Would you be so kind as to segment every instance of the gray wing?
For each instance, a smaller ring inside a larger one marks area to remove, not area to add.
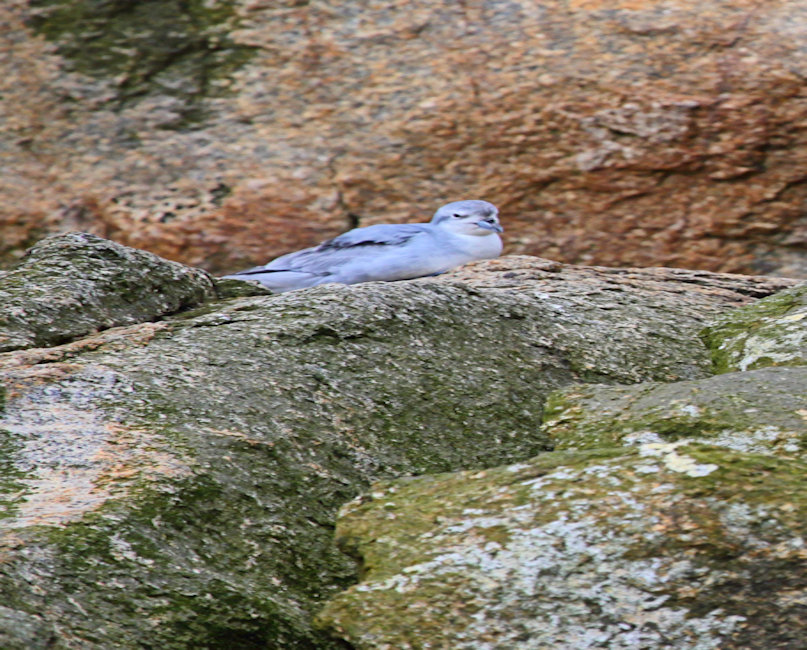
[[[373,275],[366,270],[373,268],[374,261],[380,254],[386,257],[400,253],[406,258],[406,249],[410,241],[419,236],[424,236],[434,228],[431,224],[381,224],[352,230],[317,246],[288,254],[275,259],[266,265],[245,270],[225,277],[246,280],[255,280],[274,291],[279,292],[314,286],[339,277],[339,282],[352,283],[349,278],[339,276],[340,270],[347,265],[353,265],[355,277],[362,278],[354,281],[365,281]]]
[[[263,267],[258,267],[264,271],[292,271],[310,273],[318,275],[328,275],[341,266],[356,259],[360,255],[392,249],[404,245],[416,236],[429,231],[429,224],[380,224],[367,227],[354,229],[324,242],[316,247],[306,249],[279,257]],[[258,269],[251,269],[245,273],[258,272]]]

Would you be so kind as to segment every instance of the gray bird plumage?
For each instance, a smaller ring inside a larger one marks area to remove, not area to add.
[[[498,211],[494,204],[478,200],[465,200],[447,204],[438,209],[429,223],[409,224],[382,224],[354,229],[318,245],[279,257],[264,265],[223,277],[257,281],[275,292],[294,290],[331,282],[349,284],[373,281],[396,281],[437,274],[474,260],[497,257],[502,249]]]

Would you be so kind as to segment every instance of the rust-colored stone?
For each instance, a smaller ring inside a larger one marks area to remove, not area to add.
[[[36,33],[29,3],[17,0],[0,6],[0,162],[1,166],[0,258],[8,262],[44,232],[81,228],[215,271],[230,271],[321,240],[358,224],[427,220],[442,202],[479,197],[499,204],[506,231],[506,252],[534,254],[582,264],[658,265],[807,277],[807,134],[806,56],[807,0],[683,0],[550,2],[473,0],[464,3],[380,0],[358,4],[239,1],[237,30],[228,22],[225,33],[239,47],[253,47],[251,58],[211,83],[194,123],[187,122],[188,102],[158,85],[162,75],[182,76],[173,68],[160,71],[149,93],[119,101],[122,78],[71,69],[63,36],[51,43]],[[147,33],[150,25],[133,23],[130,29]]]

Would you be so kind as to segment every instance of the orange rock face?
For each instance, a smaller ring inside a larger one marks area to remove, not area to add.
[[[575,263],[626,266],[669,266],[807,277],[807,47],[807,0],[723,0],[567,1],[500,0],[452,2],[378,0],[360,3],[244,0],[215,3],[211,15],[169,17],[138,14],[94,17],[116,37],[106,44],[80,22],[63,27],[67,15],[16,0],[0,7],[0,112],[0,192],[0,254],[7,262],[43,233],[80,228],[214,271],[231,271],[319,241],[359,224],[427,220],[442,202],[481,197],[499,205],[506,231],[506,252],[532,254]],[[74,9],[84,0],[64,0],[59,4]],[[112,28],[121,19],[128,27],[119,34]],[[175,20],[175,30],[165,33],[165,20]]]

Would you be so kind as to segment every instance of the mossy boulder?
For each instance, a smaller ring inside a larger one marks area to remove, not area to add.
[[[807,632],[803,598],[807,583],[803,538],[807,532],[807,466],[802,462],[684,442],[547,454],[526,462],[493,469],[394,481],[375,485],[369,493],[344,508],[336,534],[345,551],[362,559],[363,581],[330,601],[318,621],[359,650],[442,648],[455,650],[551,648],[580,650],[591,648],[767,649],[800,647]]]
[[[123,246],[94,235],[76,232],[46,238],[32,248],[12,270],[0,274],[0,352],[24,348],[57,345],[103,329],[153,320],[209,301],[217,297],[213,281],[204,271],[166,260],[147,252]]]
[[[745,371],[770,366],[807,365],[807,283],[779,292],[755,303],[722,315],[701,334],[711,350],[716,372]]]
[[[729,373],[705,379],[667,383],[645,383],[628,386],[579,385],[555,392],[548,399],[542,428],[557,450],[583,449],[654,442],[672,442],[685,438],[695,439],[744,451],[799,457],[807,448],[807,366],[763,368],[741,373]]]
[[[674,272],[542,267],[540,263],[498,261],[443,277],[408,282],[322,287],[280,295],[231,298],[166,317],[194,301],[162,296],[174,286],[145,273],[141,254],[75,235],[98,254],[63,257],[37,274],[15,271],[0,277],[0,291],[27,283],[30,298],[23,311],[38,309],[48,286],[73,285],[60,332],[65,340],[133,318],[130,306],[153,298],[158,306],[141,312],[142,323],[112,328],[56,346],[0,354],[0,374],[5,400],[0,420],[0,592],[4,593],[0,639],[8,650],[35,648],[340,648],[344,643],[312,627],[312,617],[324,601],[357,580],[357,566],[334,547],[332,535],[337,509],[379,479],[488,466],[528,459],[549,447],[540,427],[545,398],[553,390],[583,381],[610,383],[695,379],[709,376],[710,356],[696,335],[711,317],[748,300],[747,289],[765,282]],[[84,302],[80,281],[87,276],[110,288],[102,300]],[[120,322],[103,313],[74,328],[97,306],[109,309],[122,304]],[[205,274],[180,268],[187,277],[209,287]],[[212,296],[192,281],[190,295]]]
[[[807,531],[807,488],[803,452],[807,443],[807,369],[804,365],[804,288],[794,288],[724,314],[705,332],[719,370],[745,370],[692,379],[619,385],[575,384],[548,395],[541,430],[554,450],[522,463],[486,470],[379,483],[343,509],[337,525],[337,541],[362,567],[362,582],[331,599],[317,619],[320,624],[359,650],[433,647],[458,649],[501,648],[607,648],[758,649],[798,647],[807,632],[804,600],[793,596],[807,590],[804,536]]]

